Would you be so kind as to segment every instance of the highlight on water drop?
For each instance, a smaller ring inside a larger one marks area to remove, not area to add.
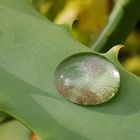
[[[120,85],[120,76],[119,72],[115,66],[108,60],[104,57],[100,55],[93,53],[81,53],[72,56],[63,61],[56,69],[54,78],[55,86],[59,93],[67,99],[74,103],[84,105],[95,105],[103,103],[109,100],[113,97],[114,97],[118,90]]]

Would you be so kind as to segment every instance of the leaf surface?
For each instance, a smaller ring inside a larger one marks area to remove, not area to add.
[[[18,9],[18,2],[20,4],[19,0],[0,0],[0,7],[1,10],[0,15],[0,110],[9,114],[21,122],[30,129],[36,133],[44,140],[69,140],[73,139],[80,140],[92,140],[94,139],[99,140],[108,139],[122,140],[126,139],[129,140],[133,139],[138,140],[140,136],[140,118],[139,120],[140,113],[139,109],[140,101],[140,79],[124,70],[117,60],[116,57],[112,51],[104,55],[118,67],[121,75],[121,86],[116,97],[108,103],[97,106],[79,106],[68,101],[61,97],[54,87],[54,72],[59,63],[69,56],[81,52],[90,52],[92,51],[71,37],[66,28],[52,24],[51,22],[42,18],[33,10],[30,15],[30,10],[27,8],[29,3],[27,0],[21,0],[21,2],[26,7]],[[10,2],[13,5],[10,7]],[[17,4],[13,3],[17,1]]]

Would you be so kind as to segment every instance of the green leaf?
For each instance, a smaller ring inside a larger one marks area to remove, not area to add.
[[[54,87],[54,73],[56,68],[60,62],[69,56],[81,52],[90,52],[92,51],[71,37],[65,27],[60,27],[50,23],[49,21],[38,18],[32,14],[28,14],[28,9],[24,8],[20,11],[14,4],[14,2],[19,0],[1,0],[0,5],[1,12],[0,13],[0,110],[9,114],[21,122],[30,129],[37,134],[44,140],[69,140],[73,139],[78,140],[94,140],[92,139],[101,140],[105,139],[108,140],[113,139],[118,140],[122,140],[126,139],[129,140],[133,139],[138,140],[140,136],[140,118],[139,120],[140,113],[139,109],[140,101],[139,103],[140,95],[139,93],[140,89],[140,79],[137,77],[125,71],[116,59],[116,55],[112,51],[104,55],[117,66],[121,75],[121,85],[117,97],[105,104],[97,106],[79,106],[68,101],[61,97]],[[25,7],[29,2],[25,0],[21,0]],[[11,3],[13,4],[12,8],[8,8],[11,6],[6,3]]]
[[[140,18],[140,14],[139,9],[140,1],[130,0],[117,0],[114,8],[109,18],[105,27],[97,39],[91,44],[91,48],[95,51],[100,52],[105,52],[107,51],[115,45],[124,43],[124,42],[128,36],[129,33],[133,30],[136,23],[139,19]]]
[[[41,19],[41,18],[44,19],[46,18],[41,17],[39,13],[34,9],[31,2],[33,0],[19,0],[21,1],[15,0],[10,0],[12,1],[8,0],[1,0],[0,3],[0,5],[7,6],[5,7],[11,8],[17,10],[17,12],[20,11],[18,12],[22,12],[29,15],[34,16]],[[2,8],[1,9],[2,11]]]

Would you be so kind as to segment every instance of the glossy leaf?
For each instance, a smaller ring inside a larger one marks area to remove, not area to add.
[[[0,3],[0,47],[0,110],[9,114],[21,122],[26,126],[36,133],[44,140],[69,140],[73,139],[80,140],[103,140],[103,139],[107,140],[111,139],[122,140],[126,139],[129,140],[133,139],[138,140],[140,136],[140,118],[139,120],[140,113],[139,109],[140,101],[139,103],[140,95],[139,93],[140,89],[140,79],[137,77],[125,71],[116,59],[116,52],[112,51],[104,55],[118,67],[121,75],[121,86],[116,97],[108,103],[98,106],[93,106],[87,107],[76,105],[62,98],[54,87],[54,73],[57,66],[67,57],[80,52],[91,52],[91,50],[87,48],[72,38],[65,26],[61,27],[53,24],[38,15],[33,9],[30,11],[28,6],[29,2],[26,0],[21,0],[21,6],[19,0],[1,0]],[[22,4],[26,6],[21,9]],[[11,3],[13,7],[9,8]]]

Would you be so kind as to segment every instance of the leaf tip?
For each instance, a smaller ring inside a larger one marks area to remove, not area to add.
[[[110,48],[110,51],[115,51],[113,52],[118,53],[119,52],[121,48],[125,47],[125,46],[121,44],[119,45],[114,46],[111,50]]]
[[[126,47],[124,45],[120,44],[121,45],[117,45],[111,48],[106,54],[108,56],[109,55],[110,56],[111,55],[118,59],[118,54],[121,48]]]
[[[63,24],[61,24],[62,27],[67,29],[67,30],[71,32],[71,31],[73,27],[74,22],[78,20],[77,18],[72,18]]]

